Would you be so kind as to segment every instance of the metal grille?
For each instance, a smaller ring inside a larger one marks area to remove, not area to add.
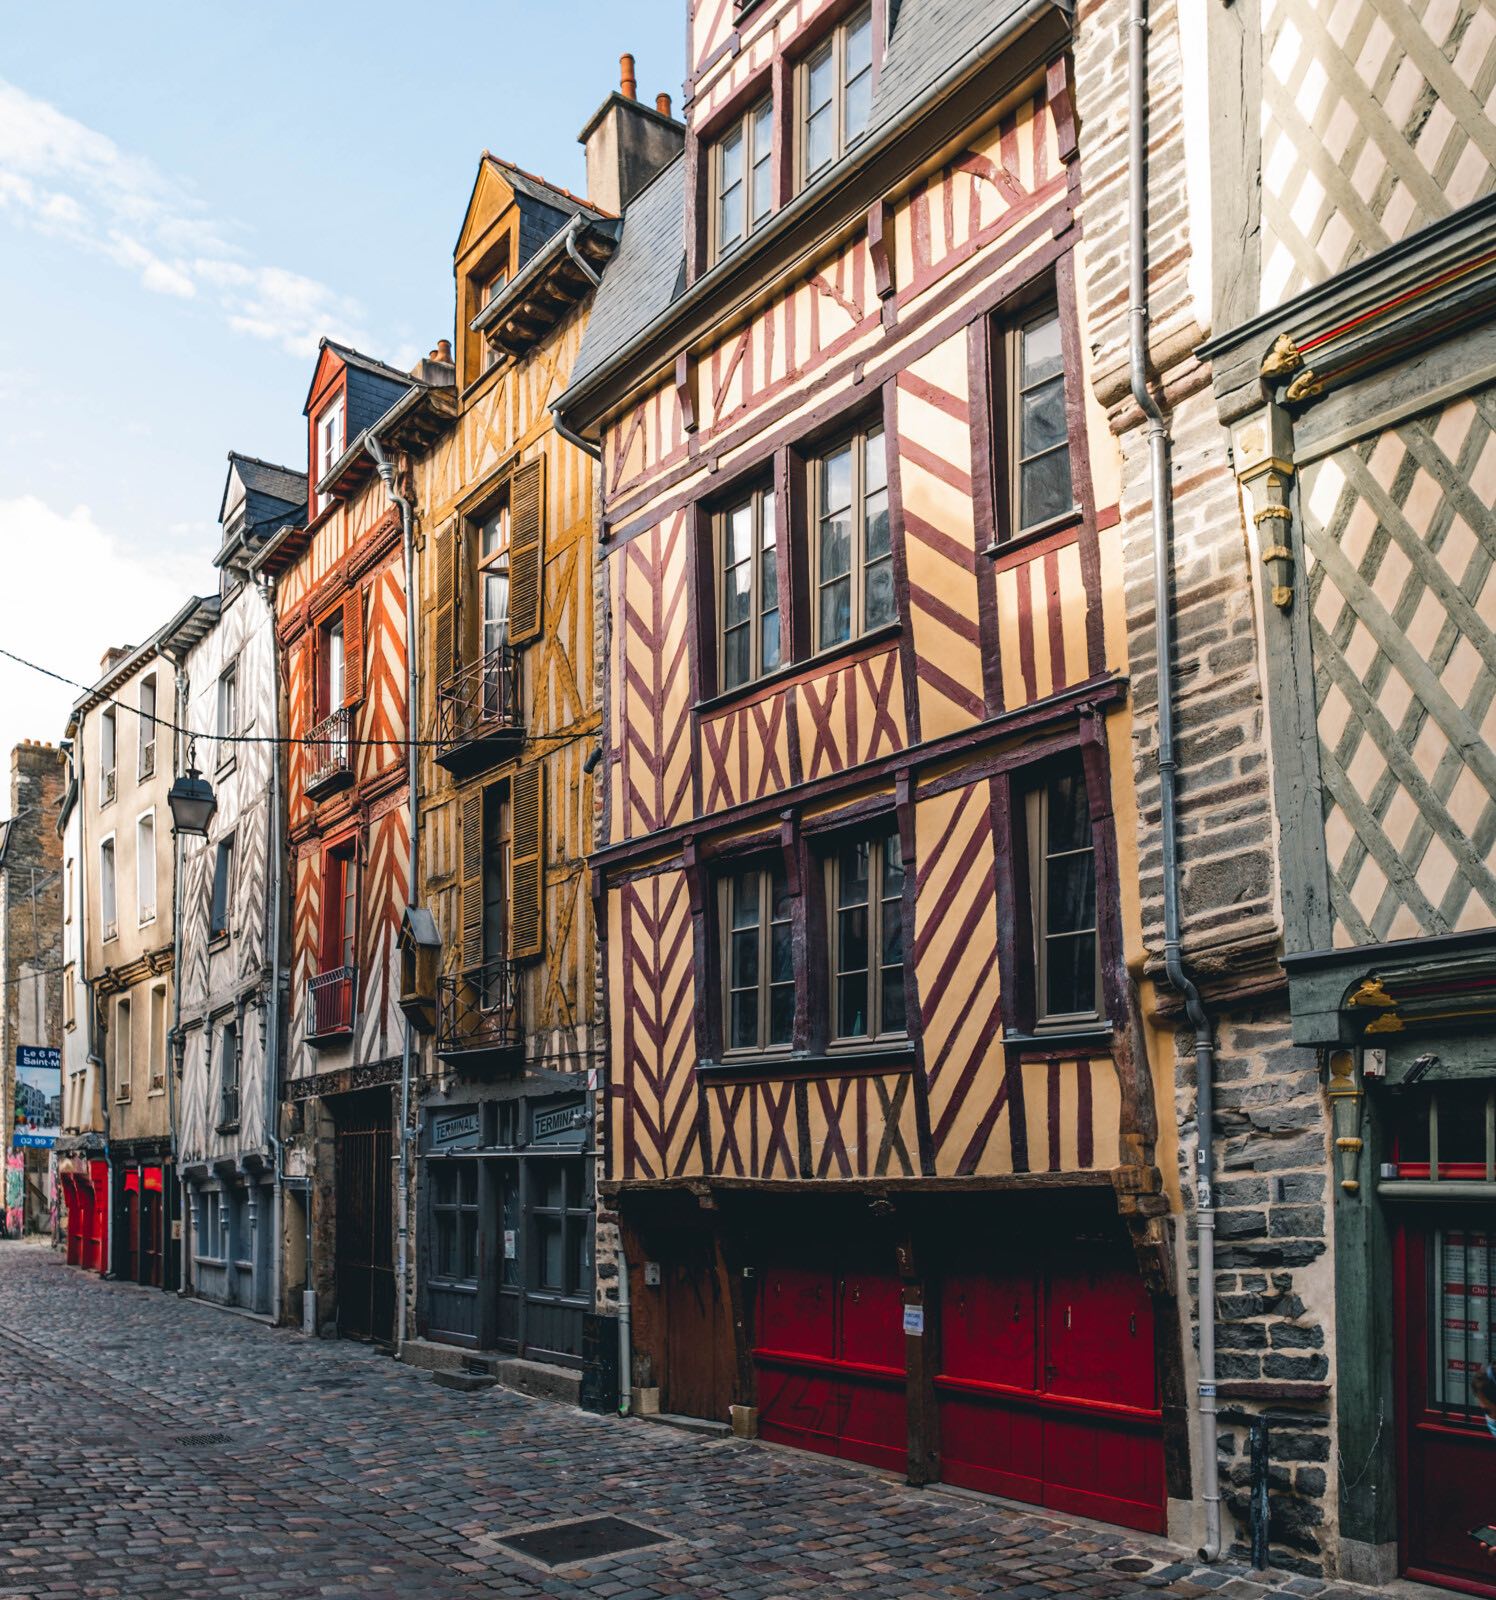
[[[499,959],[468,973],[448,975],[439,981],[437,1050],[454,1053],[471,1050],[517,1050],[522,1046],[518,975],[514,962]]]
[[[351,773],[351,717],[348,708],[336,711],[314,726],[307,737],[306,750],[307,773],[306,788],[313,790]]]
[[[438,755],[444,754],[468,740],[521,729],[519,685],[516,656],[511,646],[501,644],[445,682],[438,691]]]
[[[308,1036],[314,1038],[351,1032],[353,1018],[355,969],[344,965],[313,977],[307,983],[306,1007]]]

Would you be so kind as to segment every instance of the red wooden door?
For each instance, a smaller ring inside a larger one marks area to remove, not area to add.
[[[123,1249],[122,1276],[130,1282],[140,1282],[139,1173],[137,1169],[125,1173],[123,1200]]]
[[[147,1169],[145,1185],[141,1194],[141,1269],[139,1281],[150,1286],[163,1287],[164,1211],[159,1169]]]
[[[1496,1445],[1470,1390],[1470,1378],[1496,1356],[1490,1294],[1496,1274],[1496,1215],[1473,1211],[1401,1228],[1396,1241],[1396,1274],[1400,1435],[1402,1549],[1406,1575],[1428,1582],[1456,1585],[1469,1592],[1496,1597],[1496,1558],[1472,1536],[1475,1530],[1496,1525]]]
[[[101,1160],[90,1163],[92,1186],[90,1198],[92,1231],[84,1266],[101,1273],[107,1270],[109,1258],[108,1222],[109,1210],[107,1200],[109,1189],[109,1177],[107,1164]]]
[[[895,1274],[873,1270],[837,1272],[829,1268],[788,1265],[765,1268],[761,1280],[757,1347],[754,1352],[758,1376],[761,1437],[901,1472],[907,1469],[907,1409],[901,1286]]]
[[[1161,1413],[1156,1400],[1152,1306],[1124,1246],[1068,1246],[1045,1252],[1037,1262],[1010,1262],[946,1275],[941,1291],[941,1369],[937,1376],[943,1475],[948,1482],[1153,1532],[1165,1531]]]

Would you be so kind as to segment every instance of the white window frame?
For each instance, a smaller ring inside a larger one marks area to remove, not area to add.
[[[137,913],[138,924],[142,926],[154,921],[157,915],[158,874],[157,867],[154,807],[137,815],[135,824]],[[149,877],[150,899],[148,905],[145,899],[145,891],[147,884],[147,853],[143,847],[143,835],[146,830],[150,835],[149,862]]]
[[[156,720],[158,705],[156,674],[152,672],[146,675],[141,681],[138,704],[138,725],[137,780],[144,780],[153,775],[155,770]],[[147,694],[149,694],[149,708],[147,708]]]
[[[149,1015],[148,1061],[149,1073],[149,1093],[155,1095],[165,1093],[167,1064],[166,1058],[169,1036],[166,984],[152,985],[148,995]]]
[[[100,717],[99,745],[100,761],[100,804],[105,805],[114,801],[117,791],[117,768],[118,744],[117,708],[111,704],[102,709]]]
[[[216,762],[220,771],[233,760],[237,748],[232,739],[239,731],[238,680],[238,658],[225,665],[217,678],[216,705],[216,731],[217,735]]]
[[[116,835],[112,832],[100,840],[99,849],[101,942],[108,942],[118,937],[118,863]],[[109,864],[107,874],[104,865],[106,856]]]
[[[130,1101],[133,1091],[133,995],[116,996],[113,1012],[113,1031],[111,1062],[113,1070],[115,1100]],[[122,1013],[126,1022],[120,1022]]]
[[[346,449],[346,408],[344,395],[339,394],[317,415],[314,434],[316,451],[314,484],[320,482]],[[318,490],[316,494],[316,512],[320,515],[331,502],[331,496]],[[335,424],[335,443],[330,443],[329,424]]]

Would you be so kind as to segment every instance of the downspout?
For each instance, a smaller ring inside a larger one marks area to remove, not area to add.
[[[1148,300],[1147,296],[1146,91],[1148,0],[1131,0],[1128,55],[1129,282],[1129,351],[1131,392],[1146,422],[1153,535],[1158,718],[1158,767],[1160,790],[1165,970],[1170,984],[1179,992],[1195,1035],[1196,1077],[1195,1203],[1198,1257],[1199,1382],[1197,1399],[1205,1541],[1198,1553],[1201,1561],[1214,1562],[1222,1550],[1217,1429],[1215,1333],[1215,1222],[1212,1175],[1214,1046],[1212,1028],[1198,991],[1185,970],[1181,954],[1179,865],[1176,826],[1176,768],[1170,600],[1171,541],[1168,437],[1163,412],[1149,390],[1147,376]]]
[[[632,1401],[631,1369],[632,1365],[630,1276],[626,1250],[620,1225],[618,1268],[619,1414],[626,1415],[630,1414]]]
[[[405,577],[407,676],[407,777],[410,813],[408,872],[408,907],[415,904],[418,870],[418,668],[412,502],[400,491],[397,475],[378,438],[371,433],[365,436],[365,445],[390,496],[400,508]],[[401,1358],[405,1339],[409,1257],[410,1136],[409,1124],[414,1025],[408,1016],[404,1019],[400,1098],[398,1189],[396,1358]]]
[[[278,1326],[282,1316],[283,1214],[284,1171],[283,1145],[277,1131],[281,1066],[281,934],[283,911],[284,865],[281,836],[282,746],[279,740],[272,742],[271,792],[267,831],[267,847],[273,886],[268,947],[270,980],[267,1000],[266,1043],[263,1064],[265,1080],[265,1131],[273,1153],[272,1249],[271,1260],[271,1315]],[[269,618],[272,704],[278,716],[280,688],[279,656],[274,627],[275,578],[260,573],[257,581]]]
[[[573,218],[567,229],[564,242],[568,256],[596,289],[602,283],[601,275],[587,262],[578,249],[576,241],[585,225],[585,220],[579,212]],[[600,462],[602,456],[601,445],[591,443],[571,430],[564,421],[558,409],[552,407],[553,429],[560,438]]]
[[[182,914],[181,899],[183,868],[181,839],[173,826],[172,835],[173,874],[173,964],[172,975],[173,997],[172,1059],[166,1063],[167,1096],[173,1181],[176,1187],[178,1214],[180,1224],[178,1295],[188,1294],[188,1240],[189,1232],[179,1160],[175,1081],[182,1062],[184,1047],[181,1031],[182,999]],[[175,722],[179,731],[187,725],[187,677],[182,661],[174,662],[176,702]],[[174,753],[173,776],[180,772],[180,732],[176,732],[173,741]]]

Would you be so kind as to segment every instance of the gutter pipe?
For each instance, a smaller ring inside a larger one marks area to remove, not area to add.
[[[1176,815],[1175,705],[1172,678],[1172,622],[1170,610],[1171,531],[1168,439],[1164,414],[1148,388],[1147,371],[1147,64],[1148,0],[1130,0],[1128,59],[1129,133],[1129,353],[1131,393],[1146,422],[1153,535],[1158,726],[1157,763],[1160,787],[1165,969],[1169,983],[1180,995],[1194,1032],[1196,1075],[1195,1212],[1197,1229],[1199,1378],[1197,1403],[1205,1542],[1198,1552],[1200,1560],[1213,1563],[1221,1553],[1221,1535],[1215,1342],[1216,1303],[1213,1168],[1213,1097],[1215,1054],[1212,1026],[1197,988],[1185,970],[1181,954],[1180,885]]]
[[[564,243],[568,256],[595,288],[601,284],[601,276],[582,256],[577,246],[577,241],[583,229],[588,223],[581,213],[576,213],[573,217],[565,232]]]
[[[273,1153],[274,1182],[272,1212],[273,1239],[272,1250],[271,1313],[278,1325],[283,1311],[282,1292],[284,1177],[283,1143],[277,1132],[281,1067],[281,942],[284,882],[284,861],[281,827],[283,746],[277,739],[271,746],[271,792],[267,830],[268,859],[273,882],[269,939],[269,990],[267,998],[266,1041],[263,1065],[265,1080],[265,1133]],[[280,662],[274,627],[276,581],[272,575],[257,574],[258,586],[269,617],[272,704],[279,710]]]
[[[173,874],[173,1001],[172,1060],[166,1063],[166,1072],[173,1182],[175,1186],[180,1227],[178,1295],[189,1294],[188,1273],[189,1233],[185,1203],[185,1186],[182,1179],[179,1156],[175,1080],[182,1064],[184,1045],[181,1029],[183,973],[182,962],[182,905],[183,850],[180,837],[173,826],[172,835]],[[176,706],[175,721],[179,730],[187,725],[187,674],[181,659],[174,659]],[[174,734],[174,775],[180,771],[180,732]]]
[[[364,443],[390,496],[400,508],[405,578],[407,673],[407,777],[410,813],[407,906],[414,909],[418,871],[418,670],[412,501],[400,491],[397,475],[378,437],[370,432]],[[409,1257],[410,1135],[409,1126],[414,1025],[408,1016],[404,1019],[400,1097],[398,1189],[396,1358],[402,1357],[405,1339]]]

